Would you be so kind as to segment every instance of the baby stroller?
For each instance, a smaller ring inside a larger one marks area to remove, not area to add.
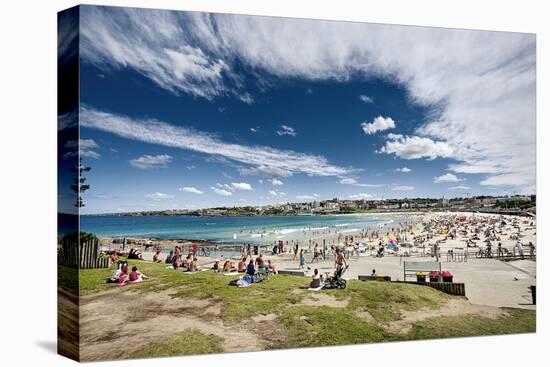
[[[340,267],[335,271],[333,276],[329,276],[325,282],[323,289],[345,289],[347,285],[347,281],[341,277],[346,272],[349,267],[349,265],[344,266],[346,267]]]

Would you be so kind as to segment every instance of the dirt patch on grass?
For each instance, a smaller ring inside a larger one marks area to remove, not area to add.
[[[359,309],[355,311],[355,315],[360,318],[366,321],[371,322],[376,322],[376,320],[374,318],[367,310],[363,309]]]
[[[254,332],[266,349],[282,348],[286,346],[288,341],[288,332],[279,320],[277,315],[273,313],[269,313],[271,314],[259,315],[252,317],[253,327]],[[249,323],[246,320],[245,323]]]
[[[197,329],[206,334],[212,334],[223,338],[224,351],[230,352],[239,351],[254,351],[264,349],[264,343],[255,333],[256,327],[252,328],[245,322],[231,325],[224,325],[221,319],[222,304],[220,300],[212,297],[203,299],[171,297],[176,290],[170,290],[145,294],[133,292],[129,289],[120,289],[95,295],[82,297],[80,310],[81,360],[86,361],[127,358],[137,351],[154,342],[158,342],[171,337],[187,329]]]
[[[318,292],[314,294],[310,294],[303,298],[299,305],[312,306],[327,306],[331,307],[342,308],[347,307],[349,303],[349,299],[344,299],[340,300],[333,296],[325,293]]]
[[[478,316],[493,319],[509,315],[506,311],[498,307],[479,305],[475,305],[464,299],[452,299],[441,307],[440,309],[428,309],[426,308],[415,311],[410,311],[402,312],[400,320],[391,322],[386,325],[386,330],[393,334],[407,334],[412,328],[413,324],[433,317],[446,316]]]

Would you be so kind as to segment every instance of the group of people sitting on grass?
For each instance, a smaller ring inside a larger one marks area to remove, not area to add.
[[[131,272],[128,272],[129,267],[127,263],[120,263],[118,268],[112,272],[111,278],[107,279],[107,283],[115,283],[121,286],[126,284],[139,283],[148,278],[145,274],[141,273],[136,266],[132,266]]]
[[[231,259],[226,259],[222,266],[220,260],[216,260],[212,267],[213,270],[217,272],[231,273],[232,272],[245,273],[249,275],[253,275],[257,272],[263,272],[273,274],[277,274],[277,270],[275,265],[273,261],[269,259],[265,262],[261,253],[254,261],[251,257],[247,265],[247,257],[243,257],[238,263],[236,267]]]
[[[198,259],[190,252],[184,259],[182,253],[182,246],[175,246],[175,250],[171,251],[164,261],[167,264],[171,264],[171,266],[174,270],[181,269],[184,271],[193,272],[199,271]],[[158,249],[153,257],[153,262],[160,263],[162,262],[161,255],[161,251]]]

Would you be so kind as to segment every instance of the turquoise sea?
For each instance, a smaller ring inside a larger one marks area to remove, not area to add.
[[[289,240],[311,238],[330,238],[339,235],[356,234],[363,230],[383,230],[398,226],[409,219],[409,216],[397,214],[393,215],[355,214],[348,215],[294,216],[209,217],[181,216],[145,216],[141,217],[123,216],[81,216],[81,231],[94,233],[98,236],[137,237],[169,239],[207,240],[222,243],[239,243],[268,244],[278,240]]]

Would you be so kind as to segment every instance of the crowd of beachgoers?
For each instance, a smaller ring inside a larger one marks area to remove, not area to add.
[[[233,252],[224,252],[223,246],[206,242],[182,241],[171,241],[173,248],[166,248],[166,243],[150,241],[150,246],[131,247],[106,250],[112,264],[119,264],[109,281],[121,284],[140,282],[147,278],[135,266],[130,273],[124,258],[149,261],[166,264],[166,269],[191,273],[208,270],[228,274],[240,274],[253,282],[253,277],[259,274],[277,274],[279,268],[300,270],[313,275],[312,283],[316,284],[322,280],[322,276],[315,265],[321,262],[334,261],[333,270],[337,270],[347,264],[346,259],[364,257],[415,256],[430,257],[439,260],[445,255],[451,259],[462,254],[471,254],[476,257],[492,258],[515,256],[519,258],[529,257],[534,259],[535,249],[536,226],[534,218],[483,214],[447,213],[429,213],[415,217],[414,221],[401,222],[392,227],[388,225],[371,229],[365,229],[353,234],[339,234],[335,240],[312,239],[301,243],[296,240],[284,241],[280,240],[267,247],[254,244],[232,245]],[[363,270],[370,273],[371,269]]]

